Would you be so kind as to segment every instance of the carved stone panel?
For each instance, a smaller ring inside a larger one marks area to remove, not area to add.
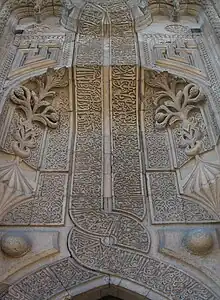
[[[217,170],[211,172],[209,167],[209,176],[206,171],[200,171],[200,168],[204,169],[200,159],[208,150],[211,156],[212,147],[202,112],[205,99],[203,92],[196,84],[190,83],[183,79],[177,78],[166,73],[158,73],[150,71],[145,71],[145,86],[143,108],[144,112],[143,116],[143,123],[147,122],[144,129],[146,142],[147,146],[148,137],[157,130],[162,131],[167,144],[163,144],[164,151],[167,150],[172,160],[172,164],[166,166],[158,172],[157,168],[148,169],[149,188],[151,201],[151,211],[153,220],[157,223],[166,222],[191,222],[214,221],[218,220],[218,204],[210,204],[217,201],[211,196],[212,182],[217,182],[218,174]],[[147,103],[154,103],[155,108],[152,111],[155,126],[150,132],[148,123],[152,122],[152,117],[144,118],[148,113],[150,104]],[[154,151],[154,156],[156,161],[161,161],[161,154],[162,150],[158,151]],[[206,186],[206,200],[202,201],[203,187]],[[150,158],[148,149],[146,146],[146,161]],[[202,172],[204,175],[198,175]],[[202,183],[204,179],[206,182]]]
[[[91,294],[96,295],[96,299],[103,299],[111,289],[116,293],[112,296],[120,299],[120,288],[135,292],[139,299],[164,300],[218,300],[220,293],[218,258],[219,254],[219,232],[218,225],[220,216],[219,189],[220,178],[218,73],[209,54],[202,33],[197,39],[190,30],[189,19],[183,14],[193,12],[199,15],[189,17],[202,29],[198,5],[179,1],[105,0],[80,1],[38,0],[29,2],[28,16],[23,23],[34,18],[34,24],[27,26],[20,23],[16,28],[14,47],[10,53],[10,65],[15,57],[3,90],[9,91],[0,116],[0,225],[4,227],[0,233],[0,258],[3,262],[0,268],[0,298],[4,300],[55,300],[90,299]],[[62,22],[54,26],[47,26],[43,21],[42,10],[50,14],[53,7],[52,18],[60,16]],[[158,16],[152,15],[156,11],[160,11],[160,21],[156,27],[164,32],[152,32]],[[6,2],[9,10],[18,7],[10,0]],[[65,64],[68,68],[59,68]]]
[[[53,28],[52,26],[44,24],[33,24],[23,28],[18,26],[17,32],[23,32],[16,34],[13,47],[17,50],[12,64],[8,76],[6,85],[12,84],[10,82],[15,82],[19,78],[26,78],[34,69],[41,70],[45,70],[49,67],[55,67],[70,66],[70,62],[74,45],[73,43],[75,35],[74,33],[66,32],[60,28]]]
[[[33,78],[22,85],[12,90],[3,110],[2,117],[4,126],[1,135],[0,177],[1,195],[1,223],[10,225],[13,224],[61,224],[64,220],[64,215],[68,165],[67,165],[69,146],[70,114],[69,111],[68,92],[65,88],[68,84],[68,72],[64,69],[57,70],[49,69],[45,75]],[[52,131],[56,131],[57,140],[63,139],[56,146]]]

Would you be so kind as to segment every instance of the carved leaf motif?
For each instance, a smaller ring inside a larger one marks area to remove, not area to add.
[[[1,197],[0,204],[0,219],[10,210],[19,204],[23,203],[26,201],[31,199],[33,195],[33,187],[32,185],[25,176],[22,171],[17,160],[4,165],[0,165],[0,199]]]
[[[17,109],[23,112],[25,119],[21,119],[17,124],[17,129],[13,136],[15,140],[12,145],[13,150],[15,154],[22,158],[26,158],[31,154],[30,149],[35,147],[33,127],[33,122],[36,121],[40,123],[45,126],[52,128],[56,128],[58,126],[59,116],[58,114],[52,105],[51,101],[54,97],[56,93],[50,89],[53,89],[51,88],[64,87],[68,85],[68,81],[64,79],[66,70],[67,69],[63,68],[59,70],[49,69],[46,74],[38,77],[35,77],[31,80],[37,84],[37,92],[31,90],[24,86],[21,86],[12,90],[11,93],[10,98],[13,103],[17,105]]]
[[[220,163],[214,163],[203,160],[197,156],[196,158],[197,160],[196,165],[190,176],[188,178],[183,187],[184,193],[185,194],[196,199],[196,200],[200,202],[207,207],[207,206],[216,212],[220,212]]]
[[[27,88],[23,86],[21,86],[12,90],[10,96],[11,101],[15,104],[17,104],[19,110],[20,109],[25,115],[26,119],[31,119],[32,115],[31,102],[31,91]]]
[[[51,68],[48,68],[47,74],[38,77],[34,77],[32,80],[32,81],[37,83],[39,92],[39,99],[41,100],[47,97],[52,97],[52,99],[55,95],[55,92],[50,90],[53,88],[64,87],[65,87],[68,85],[68,81],[63,79],[65,75],[66,69],[64,68],[58,69],[60,70],[55,70]]]
[[[146,78],[146,82],[149,87],[153,88],[157,91],[152,94],[154,98],[154,103],[156,107],[155,115],[156,127],[159,128],[164,128],[169,125],[171,126],[178,121],[181,122],[182,132],[182,138],[183,142],[182,145],[185,149],[185,153],[189,156],[194,156],[198,154],[201,148],[201,140],[202,136],[197,124],[197,123],[189,121],[189,113],[197,107],[198,103],[205,100],[204,95],[199,87],[193,83],[188,83],[183,80],[170,76],[167,72],[159,73],[152,72],[148,72]],[[179,86],[181,82],[181,87]]]
[[[23,86],[21,86],[11,92],[11,101],[19,106],[17,108],[24,112],[25,116],[29,122],[37,121],[41,123],[45,126],[48,126],[52,128],[56,128],[58,124],[59,117],[57,113],[49,101],[44,100],[45,97],[50,97],[55,95],[53,91],[44,94],[44,98],[39,98],[36,93]]]
[[[169,88],[168,83],[168,78],[169,74],[166,72],[158,73],[149,71],[149,72],[146,73],[145,81],[150,87],[157,88],[161,88],[165,89],[165,90]]]
[[[183,89],[177,92],[171,90],[165,91],[161,91],[156,94],[155,104],[160,106],[156,110],[156,117],[155,115],[156,122],[156,126],[160,128],[173,124],[176,120],[182,121],[187,120],[189,112],[195,108],[195,104],[203,100],[204,100],[204,96],[199,88],[194,84],[187,84]]]
[[[13,136],[15,140],[16,141],[12,143],[12,148],[15,154],[22,158],[26,158],[29,157],[30,153],[30,149],[34,148],[35,146],[35,136],[33,130],[32,123],[31,123],[27,120],[25,120],[21,119],[20,122],[17,122],[17,129],[14,134]]]
[[[198,122],[193,118],[192,117],[189,121],[183,122],[183,127],[182,125],[183,130],[182,137],[182,142],[180,146],[181,147],[185,148],[185,153],[189,156],[195,156],[200,152],[202,145],[201,141],[202,137],[202,134],[199,129]]]

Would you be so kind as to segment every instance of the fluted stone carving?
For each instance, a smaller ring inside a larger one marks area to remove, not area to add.
[[[192,172],[185,183],[183,187],[184,193],[189,196],[195,198],[197,201],[202,203],[218,213],[220,212],[220,162],[213,162],[205,161],[198,156],[196,156],[196,164]]]
[[[22,170],[19,165],[20,161],[18,158],[13,161],[4,165],[0,165],[0,191],[1,195],[0,206],[0,219],[11,209],[15,207],[20,204],[32,199],[34,192],[34,187],[33,185],[24,174]]]

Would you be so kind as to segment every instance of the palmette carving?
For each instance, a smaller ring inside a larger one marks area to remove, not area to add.
[[[202,134],[200,130],[198,125],[198,121],[193,117],[191,118],[189,118],[187,123],[182,128],[183,131],[182,136],[182,140],[180,146],[181,147],[185,148],[185,151],[186,155],[190,156],[194,156],[198,153],[199,153],[202,146],[201,140],[202,138]]]
[[[4,215],[14,207],[19,204],[27,201],[32,199],[33,195],[34,186],[25,176],[19,165],[19,160],[15,160],[11,162],[4,165],[0,165],[0,192],[1,196],[0,207],[0,221]]]
[[[196,121],[194,118],[190,118],[189,115],[191,111],[197,108],[199,103],[205,100],[204,95],[201,90],[196,84],[192,83],[188,83],[181,79],[175,78],[170,76],[167,72],[164,72],[159,74],[153,73],[149,74],[151,78],[146,78],[146,82],[148,86],[157,90],[153,92],[154,103],[156,107],[155,115],[155,119],[157,128],[164,128],[169,125],[172,126],[176,122],[180,122],[182,130],[182,141],[181,146],[185,148],[185,153],[189,156],[194,156],[200,152],[202,144],[202,134]]]
[[[187,179],[183,186],[183,190],[184,194],[194,198],[199,202],[208,207],[215,212],[220,213],[220,187],[219,189],[220,183],[220,164],[212,162],[205,161],[198,156],[196,156],[196,165],[194,169],[190,175]]]
[[[147,84],[145,87],[145,99],[144,106],[150,106],[149,102],[153,101],[156,108],[154,113],[152,109],[152,114],[155,118],[155,124],[156,130],[163,128],[171,133],[169,143],[175,147],[171,149],[175,149],[177,161],[177,168],[179,163],[178,161],[180,152],[184,155],[183,159],[183,163],[198,156],[198,161],[200,153],[207,149],[206,141],[207,142],[206,132],[200,110],[200,104],[204,102],[205,97],[200,88],[195,84],[186,82],[184,79],[179,79],[165,72],[161,73],[157,73],[152,71],[145,71],[145,80]],[[175,220],[179,222],[185,222],[207,220],[217,220],[217,205],[209,205],[215,201],[211,192],[203,194],[205,185],[207,189],[213,189],[207,185],[213,181],[213,176],[203,185],[204,175],[206,179],[210,174],[202,175],[195,174],[195,170],[191,172],[188,180],[180,180],[175,179],[175,173],[171,172],[167,168],[167,172],[157,173],[148,173],[151,192],[151,200],[153,204],[153,218],[154,222],[162,222],[166,221],[171,222]],[[180,196],[178,189],[178,183],[182,188]],[[191,210],[197,212],[192,215]],[[197,195],[201,192],[201,198]],[[167,184],[163,187],[164,181]],[[184,148],[183,152],[180,148]],[[194,181],[198,182],[195,185]],[[167,186],[169,186],[169,193]]]

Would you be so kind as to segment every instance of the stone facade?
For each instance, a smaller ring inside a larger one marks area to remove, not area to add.
[[[7,0],[0,2],[0,51],[2,59],[0,63],[0,285],[0,300],[44,300],[99,299],[112,296],[108,299],[185,300],[220,300],[220,151],[219,144],[220,122],[219,81],[220,51],[220,7],[217,1],[147,0],[52,0]]]

